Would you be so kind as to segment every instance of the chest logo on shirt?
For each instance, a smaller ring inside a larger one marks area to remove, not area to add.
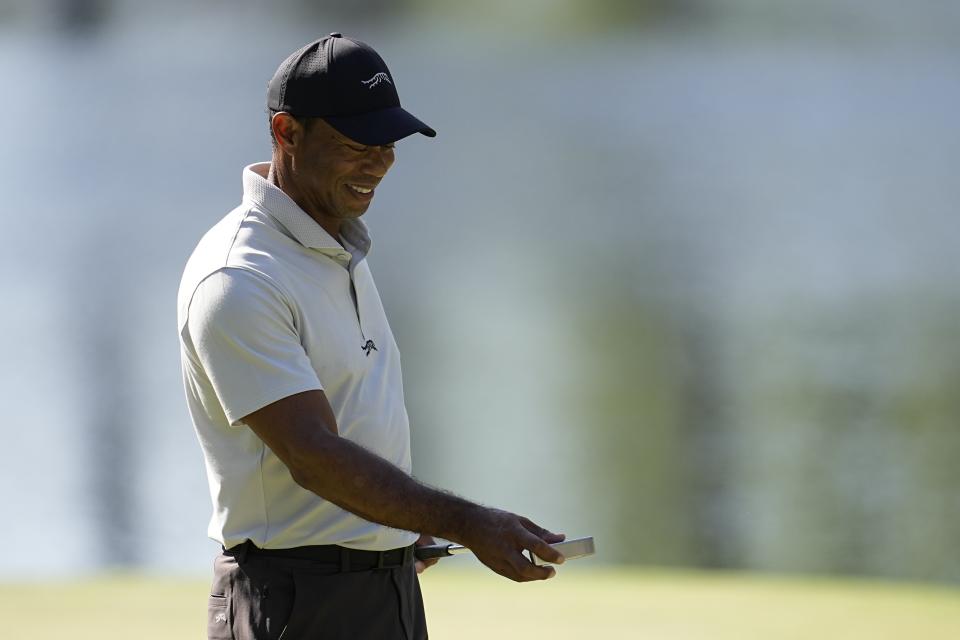
[[[372,351],[378,351],[378,350],[373,340],[368,339],[365,344],[360,347],[365,353],[368,358],[371,352]]]

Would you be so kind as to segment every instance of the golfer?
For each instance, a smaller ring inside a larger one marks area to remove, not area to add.
[[[273,160],[243,169],[243,202],[204,235],[187,263],[178,296],[178,318],[184,380],[189,409],[203,451],[214,510],[207,533],[225,549],[215,560],[208,621],[209,639],[422,639],[428,634],[413,553],[416,544],[430,544],[434,535],[468,546],[490,569],[515,581],[543,580],[555,575],[553,569],[532,564],[521,552],[529,549],[545,560],[562,563],[563,557],[548,544],[564,539],[517,515],[481,506],[422,484],[411,477],[409,424],[404,404],[399,354],[366,259],[372,243],[362,218],[394,160],[394,142],[417,132],[432,137],[435,131],[400,107],[395,80],[380,56],[366,44],[334,32],[293,52],[281,65],[267,87]]]

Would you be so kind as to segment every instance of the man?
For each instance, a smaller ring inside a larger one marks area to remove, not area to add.
[[[380,56],[367,45],[334,33],[297,50],[282,63],[267,88],[273,146],[272,162],[252,165],[243,170],[243,202],[205,235],[187,263],[177,301],[184,379],[190,412],[204,453],[214,510],[208,534],[225,548],[216,560],[207,631],[210,639],[423,638],[427,635],[413,549],[437,536],[468,546],[490,569],[516,581],[547,579],[554,569],[531,564],[521,553],[527,549],[554,563],[564,560],[549,544],[564,539],[515,514],[479,506],[412,479],[408,420],[404,405],[398,352],[365,258],[371,242],[361,219],[394,159],[394,142],[417,132],[433,137],[435,132],[400,106],[393,78]]]

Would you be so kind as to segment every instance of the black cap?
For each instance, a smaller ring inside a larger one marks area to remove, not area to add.
[[[430,137],[436,136],[435,131],[401,107],[393,78],[381,57],[367,44],[332,32],[327,36],[311,43],[294,52],[280,66],[268,84],[267,106],[270,110],[287,112],[299,117],[320,117],[345,136],[365,145],[381,145],[390,143],[418,132]]]

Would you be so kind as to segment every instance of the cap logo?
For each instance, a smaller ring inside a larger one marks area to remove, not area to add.
[[[385,82],[388,84],[392,84],[392,83],[386,73],[382,72],[377,72],[374,76],[367,80],[362,80],[361,83],[369,89],[372,89],[379,85],[381,82]]]

